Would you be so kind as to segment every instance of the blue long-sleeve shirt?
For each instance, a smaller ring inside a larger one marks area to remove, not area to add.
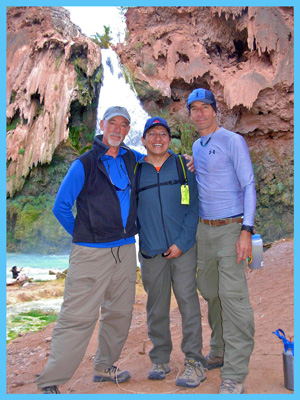
[[[85,176],[83,165],[79,159],[76,159],[71,165],[59,188],[53,208],[53,213],[64,228],[72,237],[75,224],[75,218],[72,209],[77,197],[82,189],[84,184]],[[116,158],[106,155],[101,157],[110,178],[114,185],[123,190],[117,190],[117,194],[120,202],[122,219],[125,228],[126,224],[129,212],[130,200],[130,192],[131,188],[125,165],[122,156],[127,150],[120,148]],[[111,242],[99,243],[77,243],[75,244],[91,247],[95,247],[104,248],[121,246],[125,244],[135,243],[135,236],[132,237]],[[132,150],[135,153],[136,161],[143,157],[143,154]],[[100,203],[98,207],[102,207]]]
[[[243,224],[253,226],[256,206],[256,198],[255,183],[252,165],[247,145],[242,136],[221,127],[215,132],[202,138],[203,142],[208,144],[202,147],[199,139],[193,143],[193,152],[199,198],[199,216],[205,219],[220,219],[243,214],[244,218]]]

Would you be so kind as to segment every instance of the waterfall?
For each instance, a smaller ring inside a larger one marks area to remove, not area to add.
[[[143,109],[138,99],[133,86],[126,82],[119,57],[112,49],[101,49],[102,57],[102,61],[104,72],[103,85],[101,86],[98,104],[96,134],[100,133],[99,123],[102,118],[104,113],[109,106],[121,106],[126,107],[131,117],[131,129],[125,140],[125,144],[140,152],[145,153],[145,150],[141,142],[141,138],[146,120],[150,117]]]

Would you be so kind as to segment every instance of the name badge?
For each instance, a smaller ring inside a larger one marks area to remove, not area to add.
[[[190,201],[189,194],[189,186],[187,185],[181,185],[181,204],[185,205],[189,205],[189,199]]]

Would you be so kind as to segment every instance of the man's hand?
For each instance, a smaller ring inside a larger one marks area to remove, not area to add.
[[[174,244],[169,247],[169,248],[164,254],[164,256],[167,258],[165,259],[177,258],[181,256],[184,253]]]
[[[188,168],[191,172],[194,172],[195,171],[194,164],[194,160],[193,156],[187,155],[189,154],[184,154],[185,159],[188,160],[188,163],[186,164]]]
[[[238,240],[236,244],[237,258],[237,263],[240,263],[241,260],[246,260],[251,254],[252,248],[251,233],[243,230],[240,235]]]

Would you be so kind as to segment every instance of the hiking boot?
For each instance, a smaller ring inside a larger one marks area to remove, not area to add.
[[[206,378],[203,365],[200,361],[196,361],[192,359],[187,359],[185,362],[185,370],[183,374],[176,380],[176,385],[185,387],[194,388],[198,386],[202,382],[206,379]]]
[[[57,386],[55,385],[51,386],[49,386],[42,388],[42,394],[60,394],[60,391],[59,391]]]
[[[116,383],[121,383],[126,381],[131,378],[129,371],[124,371],[120,370],[115,366],[113,366],[109,368],[108,369],[96,371],[96,373],[93,378],[94,383],[95,382],[103,382],[108,381]]]
[[[148,378],[148,379],[155,380],[160,380],[165,379],[166,373],[167,375],[170,371],[170,368],[168,363],[155,364],[154,362],[152,369],[149,371]]]
[[[211,370],[213,369],[222,367],[224,362],[224,357],[222,356],[215,356],[210,354],[212,353],[210,353],[205,357],[207,361],[207,366],[205,367],[209,370]]]
[[[219,394],[242,394],[244,391],[244,384],[242,383],[240,383],[232,379],[228,378],[227,378],[223,380],[222,381],[219,391]]]

